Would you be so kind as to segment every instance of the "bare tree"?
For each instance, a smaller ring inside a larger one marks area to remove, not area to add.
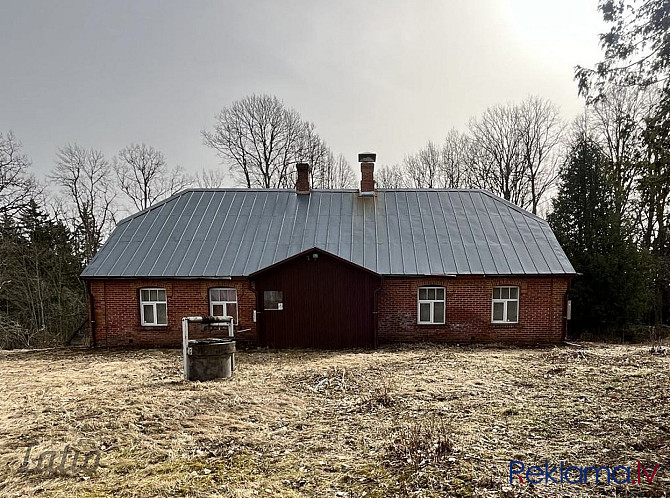
[[[523,208],[529,209],[536,215],[543,199],[555,183],[558,175],[558,165],[561,159],[561,145],[565,125],[561,119],[557,107],[547,100],[532,96],[517,104],[497,105],[486,110],[481,117],[471,120],[469,126],[471,135],[469,184],[477,188],[486,189]]]
[[[21,143],[17,141],[11,130],[6,135],[0,134],[0,215],[6,214],[12,215],[27,205],[31,198],[37,194],[37,184],[33,176],[28,173],[30,162],[26,155],[21,152]]]
[[[591,127],[595,132],[603,153],[607,157],[611,170],[612,182],[616,190],[614,199],[616,212],[620,220],[631,214],[626,212],[631,205],[632,198],[641,169],[640,152],[643,147],[645,119],[653,114],[653,108],[659,94],[653,88],[643,89],[632,87],[611,86],[604,89],[599,99],[589,107],[588,114]]]
[[[195,185],[201,188],[222,188],[226,186],[228,178],[224,171],[220,169],[203,169],[196,174],[194,181]]]
[[[469,183],[469,162],[471,142],[470,138],[465,134],[461,133],[455,129],[451,129],[446,136],[442,148],[441,182],[443,188],[457,189],[466,187]]]
[[[440,186],[440,175],[442,171],[442,162],[441,151],[433,142],[429,141],[426,146],[414,154],[406,155],[403,161],[403,167],[407,181],[410,187],[415,188],[436,188]]]
[[[473,143],[471,162],[472,182],[475,187],[488,190],[517,205],[524,208],[529,206],[529,194],[522,156],[522,145],[519,131],[521,123],[518,108],[513,105],[497,105],[488,109],[479,117],[470,121],[469,126]]]
[[[113,168],[117,177],[120,189],[132,202],[137,210],[145,210],[156,202],[177,192],[190,185],[192,181],[180,167],[170,169],[162,152],[145,144],[132,144],[118,152],[118,157],[113,160]]]
[[[321,175],[320,188],[329,189],[337,189],[354,188],[356,183],[355,174],[350,164],[342,154],[336,155],[330,150]]]
[[[331,189],[352,188],[355,183],[355,176],[351,166],[341,153],[337,157],[325,142],[315,131],[314,123],[307,123],[302,137],[298,155],[300,161],[310,164],[311,183],[314,188]],[[294,178],[293,171],[287,178]],[[292,180],[289,185],[293,184]]]
[[[379,182],[387,188],[447,188],[454,189],[461,188],[466,185],[469,171],[469,153],[470,141],[468,137],[454,129],[448,132],[442,145],[440,146],[430,141],[416,153],[404,156],[402,165],[390,167],[381,168],[378,174]]]
[[[304,162],[310,164],[310,169],[311,183],[314,188],[329,188],[325,186],[328,182],[327,172],[330,150],[324,141],[315,131],[315,127],[313,123],[307,123],[303,132],[301,139],[301,143],[298,149],[298,158],[300,162]],[[288,185],[293,185],[295,178],[293,169],[292,169],[287,175]]]
[[[76,144],[69,144],[59,149],[55,171],[51,176],[54,183],[60,186],[66,198],[66,204],[74,231],[79,237],[79,241],[85,262],[89,261],[95,254],[113,225],[115,212],[114,200],[115,196],[111,167],[101,151],[93,149],[86,149]]]
[[[276,188],[291,186],[292,166],[299,161],[308,125],[303,121],[297,111],[288,108],[276,97],[265,95],[254,95],[235,102],[217,114],[214,130],[202,132],[205,145],[214,148],[230,170],[237,182],[247,187]]]
[[[400,188],[404,188],[408,185],[405,177],[405,173],[401,167],[398,164],[390,166],[381,166],[375,174],[375,181],[378,188],[396,189]]]
[[[520,143],[524,171],[530,196],[530,207],[533,214],[538,214],[538,207],[542,199],[550,188],[555,184],[559,174],[558,167],[561,156],[560,146],[565,128],[565,124],[561,118],[558,108],[548,100],[531,96],[522,102],[518,108]]]

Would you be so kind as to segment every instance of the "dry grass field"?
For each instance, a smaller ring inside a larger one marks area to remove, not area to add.
[[[670,486],[670,355],[653,354],[650,346],[587,345],[584,349],[568,347],[542,348],[468,347],[426,345],[387,347],[374,351],[320,352],[240,352],[234,378],[198,384],[181,381],[180,350],[63,350],[0,352],[0,496],[379,496],[665,496]],[[509,460],[522,460],[528,465],[549,463],[585,466],[637,466],[638,459],[651,470],[657,462],[660,466],[652,484],[633,485],[509,484]],[[30,466],[44,450],[62,451],[67,446],[100,451],[99,467],[93,472],[19,472],[28,445],[34,443]]]

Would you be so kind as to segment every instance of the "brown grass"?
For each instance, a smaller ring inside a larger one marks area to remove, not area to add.
[[[670,384],[670,355],[654,354],[649,346],[590,345],[585,350],[566,347],[533,349],[420,345],[388,347],[371,352],[241,352],[233,379],[191,384],[182,381],[179,350],[121,350],[105,351],[59,350],[0,352],[0,496],[382,496],[665,496],[663,489],[670,488]],[[639,486],[509,485],[508,466],[511,458],[531,464],[568,462],[576,466],[661,464],[654,483]],[[17,471],[28,443],[38,443],[32,455],[48,449],[60,451],[68,444],[101,450],[100,467],[92,474],[28,474]]]

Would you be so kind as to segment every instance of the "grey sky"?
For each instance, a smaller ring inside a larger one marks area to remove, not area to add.
[[[582,108],[572,76],[575,64],[591,64],[600,57],[597,34],[604,30],[596,10],[597,0],[351,1],[194,2],[102,1],[97,2],[0,0],[0,133],[13,129],[41,176],[53,167],[57,148],[69,142],[100,149],[110,157],[130,142],[145,142],[163,151],[172,165],[179,164],[191,172],[220,164],[214,152],[203,146],[200,131],[213,125],[214,114],[233,101],[253,93],[272,93],[316,124],[317,130],[335,152],[343,152],[354,166],[358,151],[376,150],[380,164],[396,163],[430,139],[439,142],[452,126],[463,130],[469,118],[493,104],[520,100],[530,94],[546,97],[560,106],[564,117],[571,120]]]

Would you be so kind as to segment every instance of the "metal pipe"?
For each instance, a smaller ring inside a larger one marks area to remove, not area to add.
[[[187,355],[188,339],[188,329],[189,317],[183,317],[182,320],[182,331],[183,357],[183,361],[184,379],[188,380],[189,376],[188,367]]]
[[[250,291],[254,293],[254,307],[252,317],[253,328],[255,333],[255,337],[256,345],[260,347],[260,328],[258,319],[259,309],[259,296],[258,291],[256,288],[255,281],[250,278],[248,281],[248,287]]]
[[[90,342],[90,346],[94,348],[97,346],[96,341],[96,326],[95,307],[94,297],[91,288],[90,282],[84,280],[84,284],[88,295],[89,305],[89,320]]]
[[[384,284],[384,276],[380,274],[379,286],[374,290],[373,297],[373,327],[374,329],[373,346],[376,349],[378,346],[378,327],[379,305],[378,301],[379,299],[379,294]]]

